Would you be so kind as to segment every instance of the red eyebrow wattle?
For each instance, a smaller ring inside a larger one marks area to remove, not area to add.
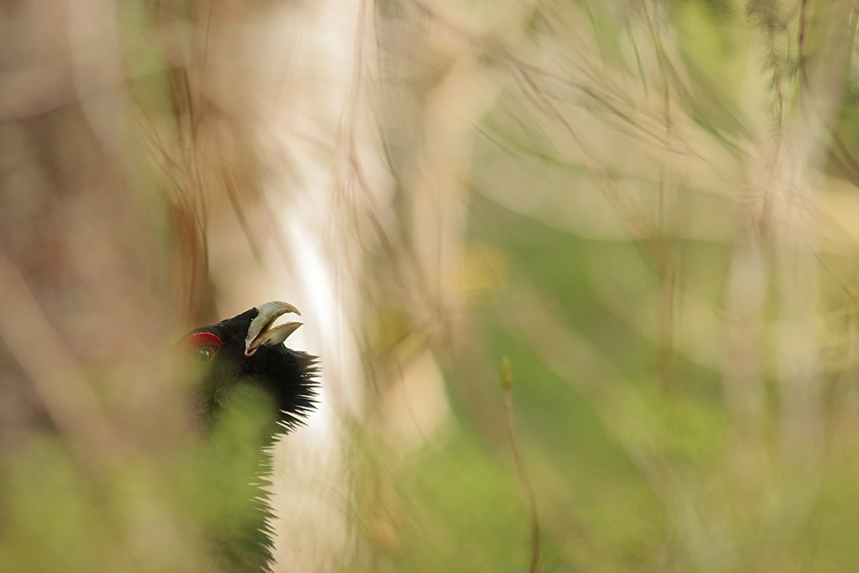
[[[199,348],[203,346],[214,346],[219,349],[222,345],[222,340],[215,334],[208,332],[199,332],[189,336],[186,341],[186,345],[193,348]]]

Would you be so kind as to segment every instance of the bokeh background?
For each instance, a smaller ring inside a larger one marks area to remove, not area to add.
[[[11,0],[0,5],[0,570],[9,572],[208,571],[188,467],[187,412],[167,351],[183,332],[276,299],[299,306],[305,325],[289,342],[322,357],[320,411],[275,448],[276,572],[617,571],[737,572],[859,571],[859,61],[856,54],[858,4],[848,0],[377,0]]]

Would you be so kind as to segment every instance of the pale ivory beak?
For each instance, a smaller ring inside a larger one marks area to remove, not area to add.
[[[274,346],[282,343],[304,323],[298,322],[290,322],[271,328],[274,322],[282,315],[288,313],[294,313],[300,316],[298,309],[292,305],[284,302],[274,301],[258,306],[259,313],[250,324],[246,338],[244,355],[248,357],[253,356],[258,349],[263,346]]]

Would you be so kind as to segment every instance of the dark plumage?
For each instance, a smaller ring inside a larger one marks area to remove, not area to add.
[[[189,332],[184,339],[186,352],[200,368],[194,402],[208,445],[202,469],[204,485],[202,517],[215,561],[220,570],[239,573],[270,571],[272,543],[270,521],[273,517],[265,488],[272,469],[269,447],[274,443],[276,437],[293,429],[314,408],[317,383],[316,357],[284,346],[283,341],[302,324],[292,321],[273,328],[274,323],[282,314],[299,311],[287,303],[271,302],[249,310],[235,317]],[[211,507],[205,507],[206,500],[211,500]]]

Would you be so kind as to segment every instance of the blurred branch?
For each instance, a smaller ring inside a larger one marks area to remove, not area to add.
[[[115,453],[118,445],[116,429],[108,420],[76,360],[69,351],[32,294],[19,271],[11,261],[0,255],[0,315],[0,337],[27,375],[54,422],[76,452],[98,465]]]

